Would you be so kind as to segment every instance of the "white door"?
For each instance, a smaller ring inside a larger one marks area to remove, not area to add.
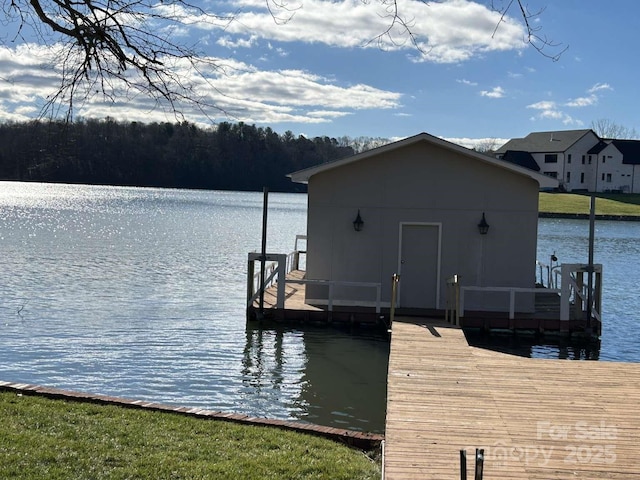
[[[399,264],[400,281],[398,306],[406,308],[439,308],[439,281],[440,259],[440,224],[404,223],[400,225],[400,242]]]

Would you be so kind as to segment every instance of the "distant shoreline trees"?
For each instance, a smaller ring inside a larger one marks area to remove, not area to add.
[[[347,136],[339,140],[324,136],[311,139],[287,131],[281,136],[268,127],[264,128],[242,123],[219,123],[215,129],[203,129],[187,122],[142,124],[138,122],[121,122],[108,119],[70,122],[58,121],[39,121],[0,124],[0,180],[51,182],[221,190],[259,191],[266,185],[273,191],[289,192],[306,191],[306,187],[291,182],[285,175],[294,171],[342,158],[354,153]],[[365,141],[360,137],[358,147]]]

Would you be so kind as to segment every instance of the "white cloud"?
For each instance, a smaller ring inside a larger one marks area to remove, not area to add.
[[[226,35],[221,37],[215,42],[219,45],[224,47],[233,49],[236,48],[250,48],[254,46],[257,39],[254,35],[248,38],[233,38],[233,40],[230,36]]]
[[[477,82],[473,82],[466,79],[457,79],[459,80],[455,80],[459,83],[470,86],[477,86],[478,84]]]
[[[358,110],[375,109],[394,109],[400,106],[401,93],[379,89],[365,84],[343,86],[331,79],[300,70],[262,70],[252,65],[230,59],[207,58],[207,62],[201,64],[197,73],[186,61],[176,62],[170,67],[181,78],[181,82],[198,94],[201,105],[215,105],[205,112],[194,106],[182,105],[184,117],[195,123],[206,123],[213,119],[275,124],[280,122],[321,123],[349,115]],[[25,45],[12,49],[0,46],[0,69],[3,73],[0,82],[0,119],[24,120],[27,114],[34,109],[38,110],[46,103],[46,98],[57,90],[61,75],[60,71],[52,67],[52,49],[33,45]],[[118,119],[145,121],[175,121],[175,115],[144,94],[137,94],[113,81],[115,102],[95,95],[76,107],[75,114],[87,118],[100,118],[108,116]]]
[[[587,90],[588,95],[574,98],[560,104],[554,101],[547,100],[528,105],[527,108],[540,111],[533,119],[549,119],[558,120],[567,125],[581,125],[585,124],[581,120],[577,119],[563,111],[561,107],[576,108],[585,108],[598,104],[600,97],[599,92],[614,90],[608,83],[597,83]]]
[[[582,121],[576,119],[562,111],[555,101],[541,101],[533,104],[527,105],[527,108],[539,111],[537,115],[531,118],[533,120],[544,119],[548,119],[561,121],[565,125],[583,125]]]
[[[503,88],[499,86],[495,87],[491,90],[484,90],[480,92],[480,95],[483,96],[491,98],[503,98],[505,93]]]
[[[277,8],[261,0],[236,0],[226,5],[232,13],[220,13],[222,19],[234,18],[230,21],[212,21],[208,18],[193,16],[192,12],[181,11],[173,14],[185,17],[193,25],[210,30],[224,29],[225,35],[247,36],[274,41],[287,42],[319,43],[341,48],[366,47],[397,51],[404,50],[412,52],[412,61],[429,61],[439,63],[456,63],[492,51],[520,50],[526,47],[523,26],[509,17],[502,17],[496,12],[479,2],[465,0],[447,0],[436,2],[425,2],[418,0],[401,0],[397,2],[400,17],[408,19],[415,44],[407,34],[407,29],[394,22],[387,2],[364,2],[360,0],[306,0]],[[233,42],[240,46],[239,39]]]
[[[565,104],[565,106],[572,107],[584,107],[593,105],[597,103],[598,99],[597,95],[591,95],[587,97],[579,97],[575,99],[571,100]]]
[[[564,106],[573,107],[586,107],[591,106],[597,104],[600,97],[596,93],[604,91],[610,91],[614,89],[608,84],[606,83],[597,83],[587,90],[588,96],[579,97],[569,101]]]
[[[493,138],[474,138],[462,137],[450,138],[440,137],[445,140],[462,146],[466,148],[472,149],[483,146],[495,146],[496,149],[508,142],[511,139]]]
[[[552,101],[541,101],[536,103],[528,105],[527,108],[529,108],[539,110],[551,110],[556,108],[556,103]]]
[[[269,41],[268,45],[268,49],[274,51],[281,57],[287,57],[289,54],[290,53],[280,47],[274,47]]]
[[[588,91],[588,93],[594,93],[598,91],[607,90],[613,90],[613,89],[609,84],[605,83],[596,83],[595,85],[591,87]]]

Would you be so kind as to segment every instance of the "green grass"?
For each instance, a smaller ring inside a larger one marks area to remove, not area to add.
[[[540,193],[539,206],[539,211],[546,213],[589,214],[590,206],[590,198],[589,194],[558,193]],[[640,194],[596,194],[596,214],[601,215],[627,215],[640,216]]]
[[[0,478],[7,479],[180,479],[369,479],[380,477],[380,470],[376,463],[363,453],[327,439],[275,428],[250,426],[191,417],[169,413],[49,399],[0,391]]]

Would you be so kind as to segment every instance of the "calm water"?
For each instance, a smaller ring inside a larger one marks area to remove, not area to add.
[[[91,392],[270,417],[308,420],[315,423],[375,431],[383,431],[388,345],[385,339],[324,329],[314,330],[246,331],[244,314],[247,252],[261,249],[262,193],[182,191],[178,190],[32,184],[0,182],[0,248],[3,256],[0,274],[0,379],[46,385]],[[294,248],[295,234],[306,231],[306,195],[270,194],[268,251],[288,252]]]
[[[315,423],[375,431],[383,431],[388,344],[385,338],[330,329],[246,330],[244,312],[247,252],[260,250],[262,193],[216,192],[0,182],[0,250],[3,259],[0,274],[0,380],[33,383],[91,392],[270,417],[307,420]],[[500,347],[533,356],[640,361],[639,298],[634,289],[640,284],[639,253],[640,223],[598,222],[595,260],[604,264],[604,325],[601,346],[526,342],[500,339]],[[295,234],[306,232],[306,194],[270,194],[268,251],[282,253],[293,249]],[[586,262],[588,223],[579,221],[540,220],[539,258],[545,261],[554,251],[562,262]]]
[[[603,264],[603,324],[599,356],[601,360],[640,362],[640,296],[637,291],[640,284],[640,222],[597,221],[595,231],[594,262]],[[554,251],[561,263],[588,263],[588,246],[589,222],[582,220],[570,220],[540,219],[539,224],[538,258],[546,263]],[[560,345],[559,356],[566,355],[570,358],[580,357],[581,350],[584,358],[585,349],[589,349],[589,354],[593,355],[593,346],[578,345],[574,352],[565,350],[566,345]],[[533,356],[545,356],[542,348],[539,353],[534,347]]]
[[[536,338],[497,336],[492,337],[468,335],[469,340],[475,344],[520,355],[544,358],[581,359],[640,362],[640,295],[636,292],[640,282],[640,222],[597,221],[595,227],[594,262],[603,264],[603,322],[602,335],[599,341],[553,339],[550,335],[542,339]],[[540,219],[538,233],[538,259],[546,264],[550,264],[550,257],[554,252],[560,263],[588,263],[589,222],[585,220]]]

